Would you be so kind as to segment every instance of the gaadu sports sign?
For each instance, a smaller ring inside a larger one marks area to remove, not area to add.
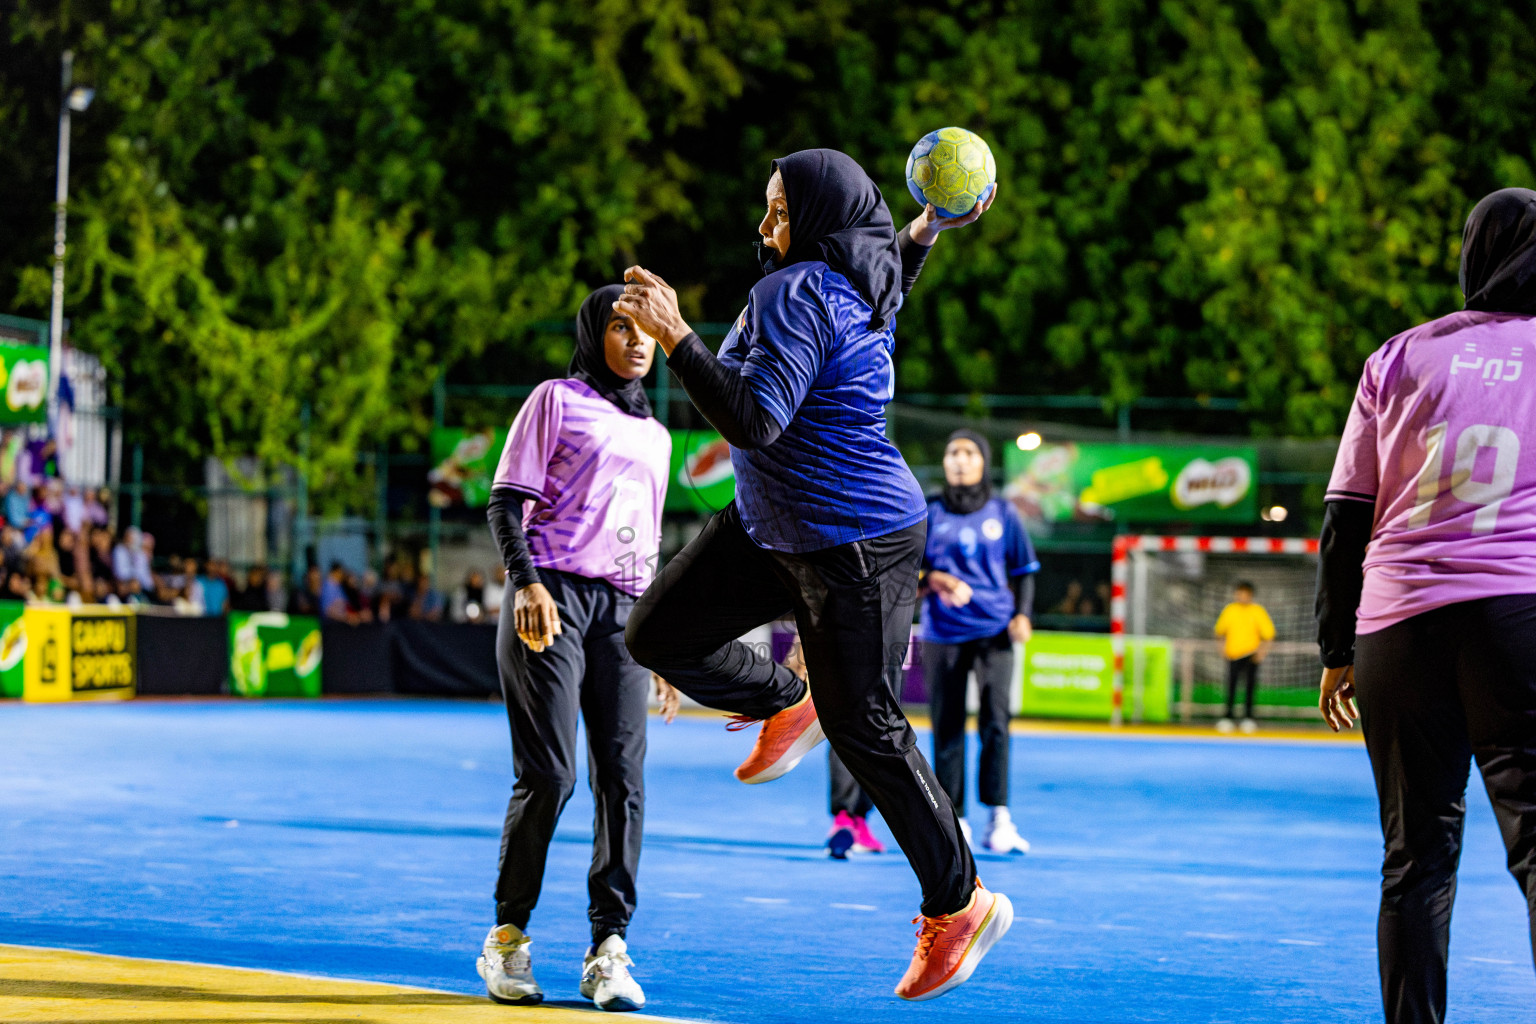
[[[1010,447],[1005,454],[1009,482],[1005,493],[1028,518],[1041,522],[1067,521],[1247,523],[1257,519],[1257,454],[1252,447],[1174,446],[1072,443],[1042,446],[1031,453]]]

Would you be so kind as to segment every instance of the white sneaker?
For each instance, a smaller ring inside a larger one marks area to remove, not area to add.
[[[1223,717],[1216,724],[1215,728],[1218,733],[1229,734],[1234,732],[1235,724],[1231,718]]]
[[[590,999],[601,1009],[608,1011],[626,1011],[642,1009],[645,1004],[645,996],[639,984],[628,971],[633,962],[628,955],[625,940],[617,935],[609,935],[598,947],[589,950],[585,957],[580,991],[583,997]]]
[[[519,929],[510,925],[500,925],[491,929],[484,942],[482,951],[476,962],[477,971],[485,982],[489,997],[497,1003],[513,1005],[534,1005],[543,1001],[543,992],[534,978],[531,967],[531,939]]]
[[[1031,845],[1020,835],[1011,819],[1010,813],[1006,807],[998,806],[993,808],[985,845],[989,849],[997,853],[1028,853]]]
[[[964,839],[968,846],[974,846],[972,830],[967,819],[961,817],[959,821],[961,832]]]
[[[1251,718],[1244,718],[1239,725],[1239,729],[1244,734],[1252,734],[1256,732],[1258,727],[1256,721]]]

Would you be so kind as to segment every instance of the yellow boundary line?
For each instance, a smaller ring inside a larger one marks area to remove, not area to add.
[[[344,1021],[374,1024],[506,1024],[514,1015],[520,1024],[589,1024],[601,1010],[559,1006],[506,1008],[492,1003],[487,998],[384,983],[335,979],[254,969],[127,957],[39,947],[0,945],[0,1020],[67,1024],[339,1024]],[[628,1020],[695,1024],[681,1019],[642,1014],[625,1014]]]

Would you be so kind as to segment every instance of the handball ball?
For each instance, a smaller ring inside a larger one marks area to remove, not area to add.
[[[907,184],[912,195],[920,205],[933,204],[940,217],[958,217],[969,213],[979,200],[985,200],[995,188],[996,164],[987,143],[972,131],[956,127],[946,127],[927,134],[912,149],[906,167]]]

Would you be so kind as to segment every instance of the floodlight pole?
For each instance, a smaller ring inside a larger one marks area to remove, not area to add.
[[[50,340],[48,411],[50,427],[56,431],[58,426],[58,394],[62,371],[63,343],[64,264],[66,248],[66,215],[70,145],[72,68],[74,53],[66,49],[62,55],[62,80],[61,84],[56,199]]]

